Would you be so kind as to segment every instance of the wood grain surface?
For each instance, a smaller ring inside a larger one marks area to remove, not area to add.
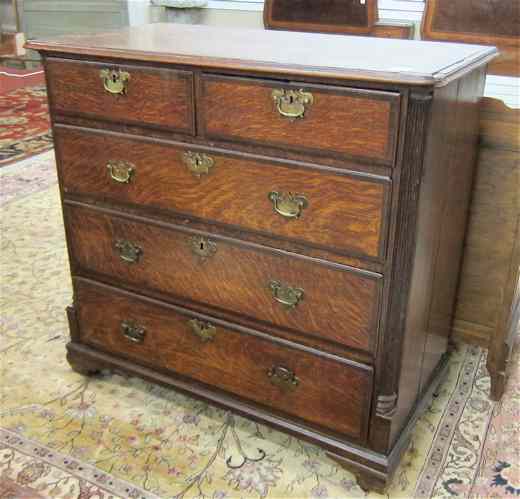
[[[264,4],[264,25],[268,28],[308,31],[343,33],[369,33],[377,17],[377,0],[368,0],[362,3],[357,0],[327,0],[318,2],[311,0],[293,0],[289,2],[285,0],[266,0]]]
[[[414,38],[415,29],[415,25],[412,21],[408,22],[393,21],[377,22],[368,35],[379,38],[388,38],[410,40]]]
[[[55,137],[64,192],[85,195],[101,200],[172,210],[178,213],[311,244],[317,247],[328,247],[341,252],[377,258],[384,257],[384,242],[383,221],[386,216],[390,182],[361,175],[349,174],[343,175],[235,155],[225,155],[210,150],[203,152],[215,161],[208,175],[194,176],[183,161],[183,154],[194,149],[187,144],[181,148],[164,143],[132,138],[125,135],[103,133],[55,126]],[[309,203],[298,219],[287,219],[275,212],[268,196],[273,191],[305,195]],[[134,164],[135,172],[129,184],[122,184],[111,180],[106,164],[112,160],[123,160]]]
[[[221,27],[172,23],[158,23],[130,27],[113,32],[59,37],[52,40],[31,40],[25,47],[51,54],[72,54],[74,58],[89,57],[100,57],[174,64],[222,72],[231,70],[252,76],[262,74],[269,77],[318,78],[323,81],[332,78],[343,81],[372,82],[382,85],[386,83],[428,86],[444,85],[496,57],[496,48],[460,44],[430,44],[425,42],[406,40],[384,40],[359,36],[338,36],[334,35],[225,27],[224,34]]]
[[[364,438],[372,378],[371,368],[311,354],[297,349],[285,347],[262,338],[222,326],[218,322],[202,321],[215,327],[216,333],[212,341],[204,342],[192,332],[189,322],[195,317],[186,310],[181,313],[157,302],[152,303],[82,282],[76,282],[75,292],[80,328],[80,341],[109,352],[124,356],[141,364],[170,369],[177,373],[230,392],[268,407],[359,439]],[[293,390],[273,385],[268,375],[270,369],[278,366],[288,369],[298,377],[300,383]],[[145,329],[143,343],[132,342],[122,334],[121,324],[125,320]]]
[[[193,87],[191,72],[160,68],[152,68],[135,65],[83,62],[53,58],[48,58],[45,64],[52,109],[53,113],[62,113],[77,114],[115,122],[136,123],[179,131],[189,134],[194,134]],[[126,95],[112,95],[105,90],[99,73],[104,69],[114,69],[128,72],[130,76]]]
[[[344,155],[378,160],[390,165],[394,162],[399,112],[400,95],[396,93],[357,90],[344,88],[296,84],[281,84],[275,82],[203,75],[200,85],[200,113],[201,133],[209,138],[237,140],[310,151],[324,155]],[[272,96],[273,89],[298,89],[313,93],[314,103],[308,106],[302,119],[292,120],[280,115]]]
[[[481,105],[480,135],[481,143],[462,270],[454,326],[454,337],[460,340],[478,344],[488,349],[488,369],[491,375],[491,394],[494,399],[500,399],[505,388],[506,367],[513,343],[512,339],[518,328],[516,324],[520,297],[517,291],[520,279],[520,111],[509,108],[497,99],[484,98]]]
[[[485,65],[496,55],[494,48],[278,31],[246,30],[160,24],[128,28],[118,32],[29,43],[51,61],[47,74],[58,155],[60,183],[71,268],[77,291],[70,313],[72,340],[68,347],[70,364],[87,374],[105,367],[170,385],[318,443],[362,477],[362,482],[381,489],[393,475],[421,409],[427,405],[445,369],[449,327],[453,310],[476,143],[476,105],[483,92]],[[140,82],[139,70],[150,79],[130,108],[100,101],[99,68],[109,66],[138,72],[129,82]],[[306,195],[308,203],[299,220],[280,220],[267,200],[267,189]],[[282,117],[272,94],[274,89],[312,92],[314,100],[301,120]],[[273,364],[294,371],[301,384],[289,395],[280,396],[264,374]],[[210,155],[215,163],[207,176],[189,177],[181,159],[188,143],[190,151]],[[216,328],[215,339],[200,347],[184,321],[194,318],[211,322]],[[119,160],[133,162],[134,174],[129,183],[112,184],[105,163]],[[121,336],[121,320],[130,320],[146,329],[139,346]],[[290,290],[300,298],[292,309],[281,302],[290,300]],[[305,399],[290,398],[306,385]],[[177,100],[179,115],[166,112]],[[85,292],[78,282],[90,282]]]
[[[503,297],[502,287],[507,279],[520,211],[520,112],[509,108],[496,99],[486,98],[482,101],[481,122],[481,143],[478,166],[471,208],[470,222],[465,247],[464,262],[458,298],[455,329],[458,335],[465,329],[471,334],[471,324],[477,326],[474,330],[473,339],[485,345],[492,339],[499,315]],[[463,340],[472,337],[462,335]]]
[[[106,215],[90,209],[69,206],[66,211],[66,221],[69,231],[72,254],[80,269],[88,270],[105,276],[109,279],[117,279],[143,290],[152,289],[185,299],[209,305],[309,335],[328,339],[359,350],[372,351],[376,334],[379,294],[382,280],[355,272],[318,264],[308,260],[254,249],[244,244],[232,244],[214,237],[209,239],[217,245],[213,256],[202,258],[194,254],[191,247],[192,234]],[[273,280],[304,290],[304,299],[293,309],[288,309],[274,299],[269,283]],[[142,249],[142,256],[138,263],[128,264],[121,259],[114,245],[119,240],[128,240]]]

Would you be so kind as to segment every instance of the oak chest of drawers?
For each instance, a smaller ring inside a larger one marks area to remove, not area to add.
[[[89,374],[103,368],[131,373],[175,387],[322,445],[333,458],[355,472],[363,486],[383,489],[405,449],[414,422],[440,382],[445,368],[475,155],[479,100],[482,95],[486,63],[496,54],[492,48],[276,32],[225,30],[197,26],[151,25],[108,34],[29,43],[44,57],[74,290],[74,305],[68,310],[71,329],[68,358],[73,368]]]

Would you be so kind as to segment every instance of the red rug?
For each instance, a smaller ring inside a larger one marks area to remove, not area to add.
[[[14,68],[0,65],[0,94],[8,93],[18,88],[22,87],[42,85],[45,83],[45,76],[42,68],[22,69]]]
[[[7,93],[0,94],[0,167],[26,157],[40,153],[53,147],[46,92],[44,85],[29,87],[22,87]]]

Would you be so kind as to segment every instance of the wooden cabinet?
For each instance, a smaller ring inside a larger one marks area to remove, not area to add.
[[[478,135],[478,105],[483,89],[486,63],[496,55],[492,48],[292,33],[227,30],[197,26],[151,25],[111,34],[29,43],[44,56],[74,289],[74,305],[68,310],[71,328],[68,358],[74,368],[87,374],[105,367],[167,384],[325,446],[330,456],[352,470],[365,488],[384,489],[407,445],[414,422],[440,382],[446,366]]]

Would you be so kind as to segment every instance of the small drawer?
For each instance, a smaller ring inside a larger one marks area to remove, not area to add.
[[[286,83],[210,75],[203,75],[200,85],[200,115],[201,133],[210,139],[245,142],[323,155],[371,160],[386,165],[393,165],[395,158],[399,117],[400,97],[398,93],[295,83]]]
[[[171,130],[194,135],[193,78],[191,72],[161,68],[156,68],[133,65],[106,63],[83,62],[61,59],[49,58],[46,62],[46,72],[49,88],[51,109],[54,113],[63,114],[80,115],[84,117]]]
[[[205,316],[195,316],[186,309],[144,299],[132,294],[119,292],[114,289],[75,279],[75,304],[78,314],[81,342],[150,367],[167,369],[184,376],[313,424],[351,437],[360,441],[365,439],[372,388],[373,373],[371,367],[330,356],[313,354],[303,350],[279,344],[249,330],[240,329]]]
[[[242,317],[270,324],[293,333],[332,341],[358,350],[372,352],[375,346],[382,278],[377,274],[317,262],[308,258],[289,255],[275,250],[260,249],[255,245],[204,234],[195,234],[182,228],[149,221],[129,219],[110,212],[68,204],[65,213],[73,264],[73,273],[93,273],[107,281],[115,279],[135,289],[157,291],[170,295],[176,301],[205,305]]]
[[[64,192],[83,195],[101,200],[167,210],[268,235],[273,235],[346,254],[382,260],[385,253],[386,217],[390,186],[390,180],[357,174],[338,174],[300,167],[210,151],[203,152],[135,138],[120,134],[111,134],[73,129],[57,125],[54,129]]]

